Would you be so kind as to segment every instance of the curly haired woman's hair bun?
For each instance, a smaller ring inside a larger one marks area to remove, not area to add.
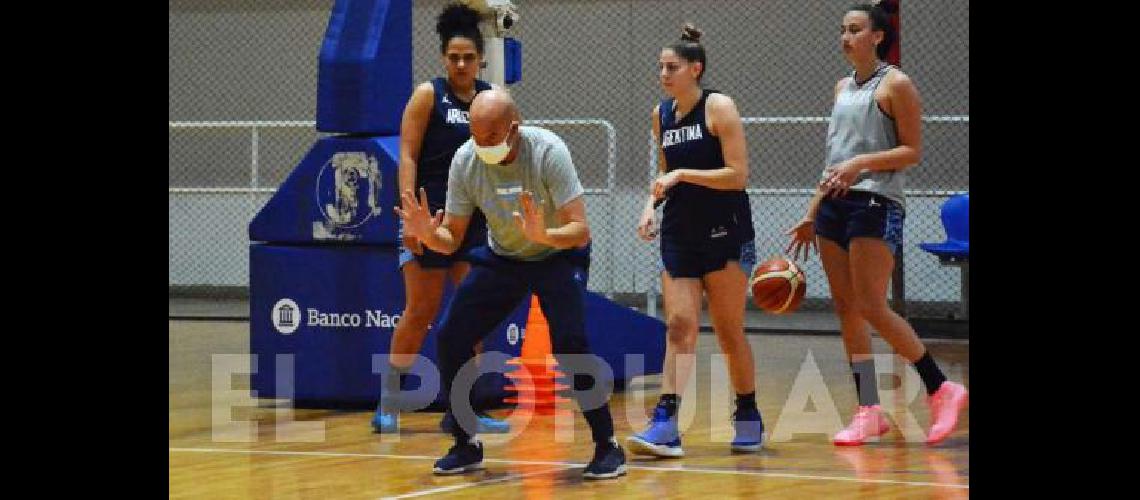
[[[462,37],[470,39],[474,42],[479,53],[483,54],[483,40],[479,28],[480,17],[478,12],[464,4],[458,3],[451,3],[445,7],[437,18],[436,31],[440,37],[441,53],[445,52],[448,42],[454,37]]]

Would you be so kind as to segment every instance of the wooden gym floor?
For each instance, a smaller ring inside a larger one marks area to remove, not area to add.
[[[684,459],[657,459],[627,454],[628,475],[614,480],[584,481],[580,472],[594,451],[584,420],[575,411],[571,428],[557,426],[555,417],[535,417],[525,427],[523,414],[510,416],[518,436],[484,435],[486,470],[461,476],[441,477],[431,475],[432,462],[445,452],[452,439],[438,431],[439,413],[403,414],[399,437],[371,433],[369,411],[291,410],[280,401],[253,401],[248,396],[248,376],[221,377],[219,367],[248,353],[248,322],[169,321],[169,486],[171,498],[376,498],[449,497],[546,499],[551,498],[630,498],[735,497],[802,498],[807,497],[964,498],[969,496],[969,409],[962,414],[956,433],[935,448],[921,442],[930,420],[917,376],[896,357],[879,357],[879,370],[900,374],[880,376],[880,393],[894,428],[882,441],[852,448],[834,447],[824,430],[848,423],[855,404],[854,388],[838,336],[749,335],[757,365],[757,395],[770,441],[758,454],[731,455],[730,390],[710,359],[720,351],[714,335],[700,336],[694,393],[682,400]],[[627,392],[615,393],[610,402],[619,441],[644,427],[658,395],[660,376],[638,378]],[[927,341],[930,350],[949,378],[969,385],[968,341]],[[891,353],[889,347],[876,337],[875,353]],[[715,397],[711,388],[714,378],[722,382]],[[563,436],[572,428],[572,441],[555,436]],[[495,410],[493,414],[504,417],[510,410]]]

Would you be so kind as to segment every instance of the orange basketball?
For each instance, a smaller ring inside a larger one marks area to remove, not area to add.
[[[792,262],[782,257],[776,257],[759,264],[754,270],[750,284],[753,296],[753,303],[758,307],[767,312],[778,314],[790,313],[796,310],[802,301],[806,292],[806,279],[802,270]]]

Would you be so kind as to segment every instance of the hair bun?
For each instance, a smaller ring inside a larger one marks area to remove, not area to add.
[[[683,41],[687,41],[695,43],[699,43],[703,32],[690,23],[685,23],[682,28],[682,33],[681,38]]]
[[[478,30],[479,16],[478,12],[464,4],[458,3],[453,3],[446,6],[437,19],[436,30],[439,35],[446,36],[459,32],[471,30]]]

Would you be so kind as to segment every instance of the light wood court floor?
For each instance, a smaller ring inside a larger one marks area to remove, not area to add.
[[[969,494],[969,409],[965,411],[953,436],[934,448],[921,442],[930,421],[918,376],[895,356],[879,357],[880,389],[883,407],[891,415],[893,431],[881,440],[861,447],[839,448],[830,444],[830,433],[849,421],[857,401],[839,336],[750,335],[756,360],[758,400],[770,442],[757,454],[730,454],[732,404],[726,375],[715,368],[719,347],[713,335],[699,337],[695,392],[682,400],[684,459],[655,459],[627,453],[628,475],[615,480],[584,481],[580,472],[594,451],[587,426],[576,410],[572,415],[572,427],[560,426],[554,417],[534,417],[527,426],[523,414],[510,415],[518,436],[484,435],[486,470],[461,476],[432,476],[431,463],[445,452],[452,440],[437,429],[441,413],[405,413],[398,438],[371,433],[369,411],[291,410],[282,402],[250,400],[248,376],[215,377],[216,368],[232,355],[248,355],[248,322],[170,321],[169,326],[169,485],[171,498],[277,498],[292,499],[454,497],[497,499],[746,497],[787,498],[966,498]],[[660,375],[638,378],[626,392],[616,393],[610,402],[619,441],[644,427],[659,391]],[[931,340],[926,344],[949,378],[969,385],[968,342]],[[876,337],[875,353],[892,352]],[[495,410],[493,414],[504,417],[510,410]]]

